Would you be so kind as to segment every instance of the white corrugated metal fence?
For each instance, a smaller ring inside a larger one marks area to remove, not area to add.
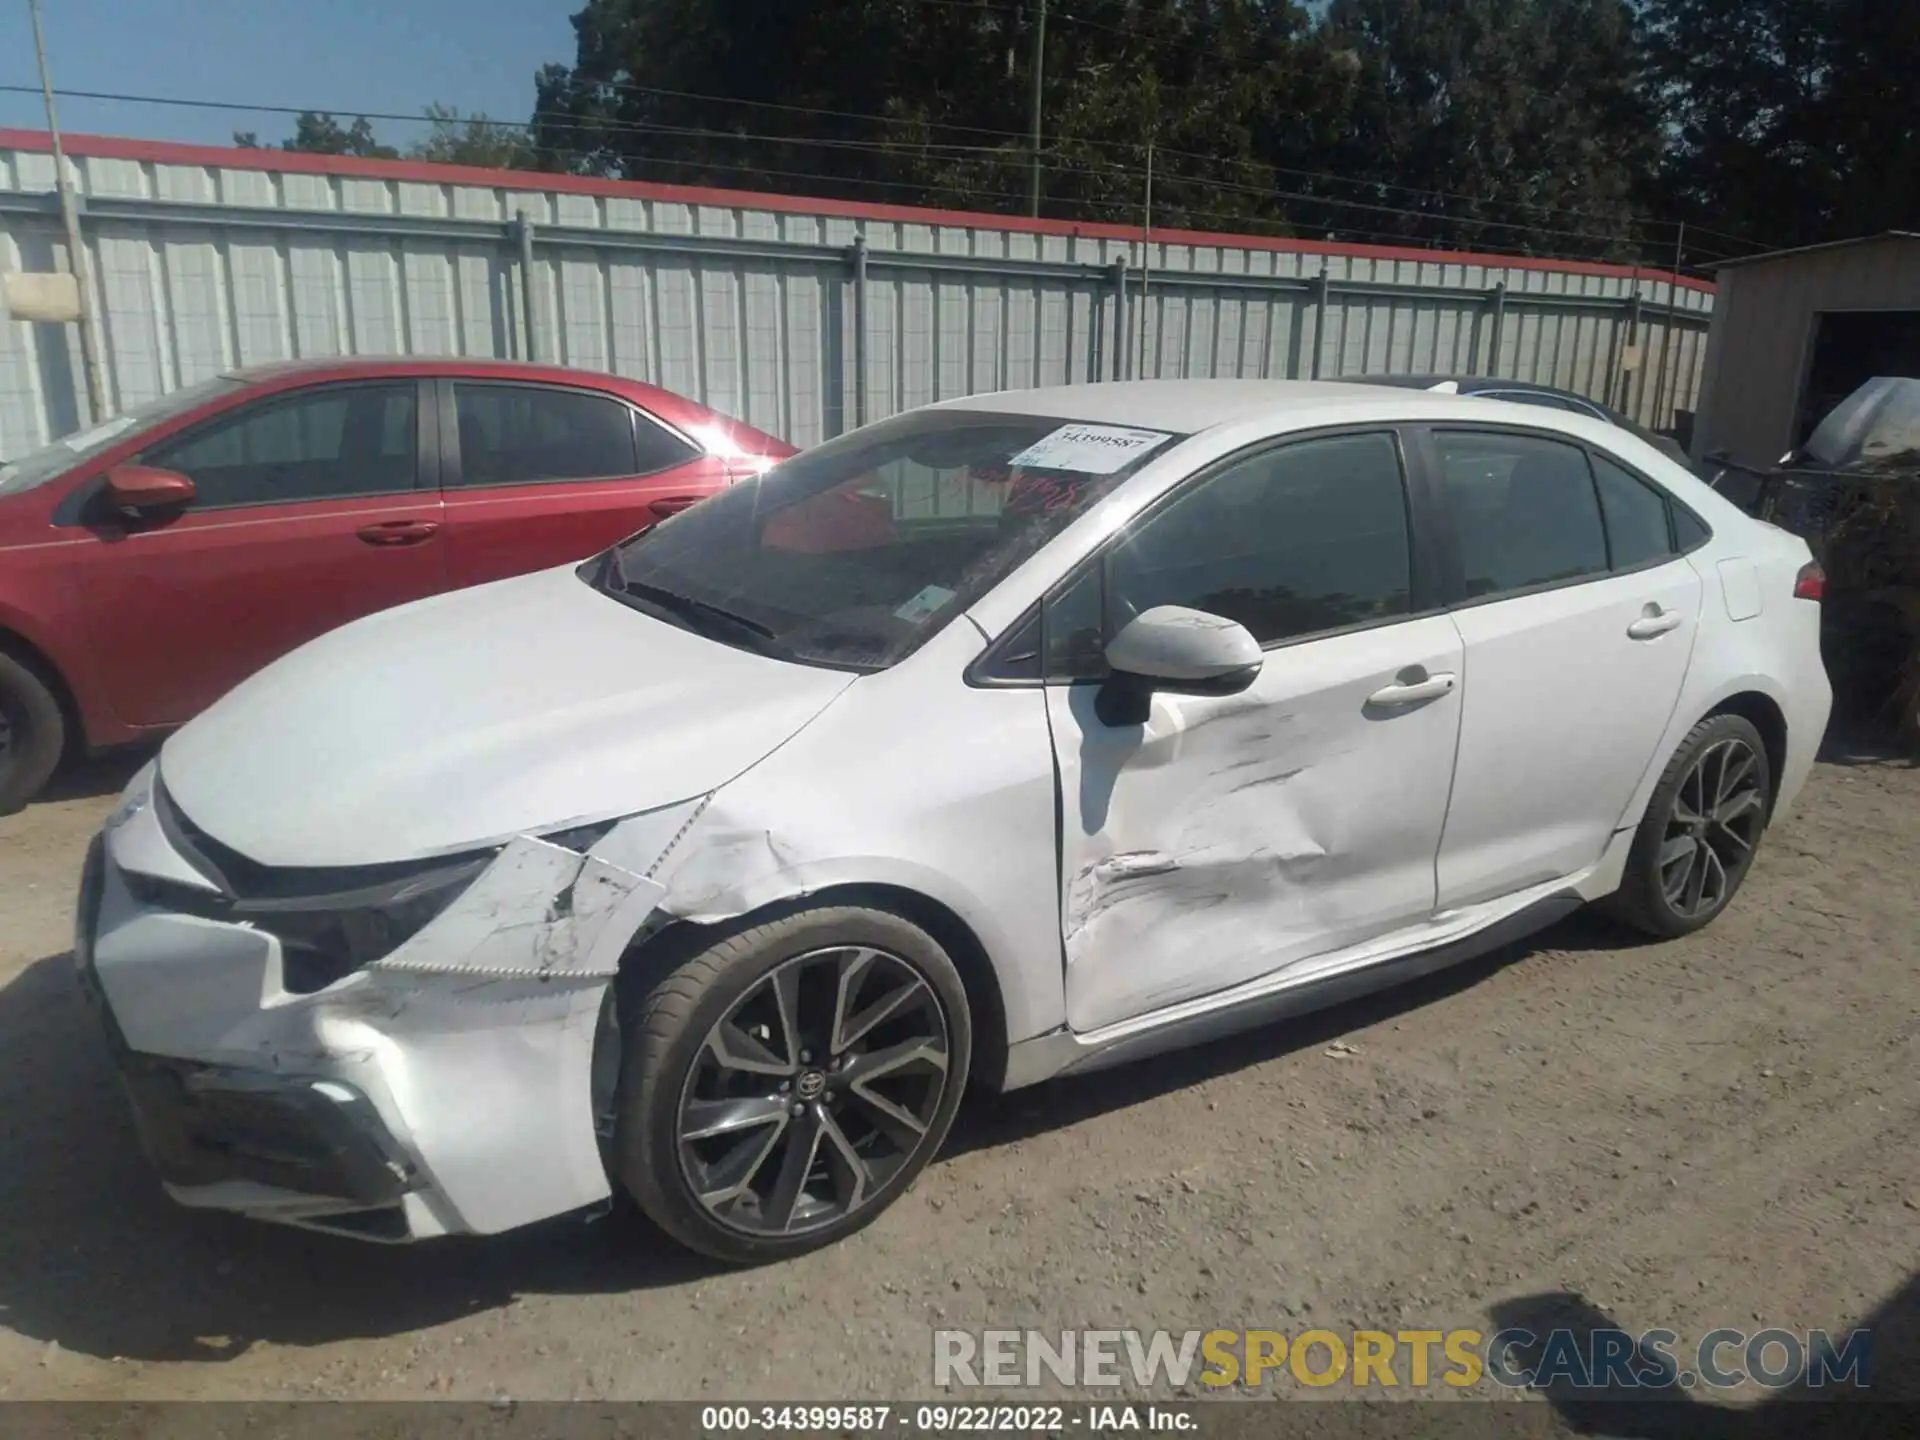
[[[617,372],[685,394],[802,445],[918,404],[986,390],[1142,375],[1304,377],[1390,371],[1483,373],[1558,384],[1607,401],[1658,427],[1695,403],[1712,293],[1651,276],[1433,254],[1282,248],[1284,242],[1203,243],[1157,232],[1151,245],[1110,226],[1030,228],[1020,221],[876,207],[558,179],[531,190],[524,175],[488,185],[479,172],[370,162],[307,174],[297,156],[142,145],[139,159],[97,152],[68,155],[79,190],[110,404],[120,409],[233,367],[295,357],[405,353],[527,358]],[[85,388],[71,326],[0,321],[0,456],[24,452],[84,423]],[[51,270],[65,267],[50,155],[0,139],[0,269]]]

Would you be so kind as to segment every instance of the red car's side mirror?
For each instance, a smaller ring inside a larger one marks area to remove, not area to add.
[[[192,478],[175,471],[136,464],[122,464],[107,472],[107,496],[112,504],[121,510],[142,511],[182,507],[192,502],[197,494]]]

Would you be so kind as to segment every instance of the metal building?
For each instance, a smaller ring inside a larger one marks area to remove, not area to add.
[[[1764,254],[1723,263],[1717,269],[1718,288],[1692,449],[1696,457],[1724,449],[1746,464],[1768,465],[1805,440],[1826,412],[1867,380],[1884,375],[1920,376],[1920,234],[1891,232],[1877,236]]]
[[[1322,377],[1382,371],[1493,374],[1552,383],[1604,400],[1657,429],[1694,404],[1714,293],[1700,282],[1622,266],[1030,219],[583,178],[78,136],[65,143],[78,192],[109,408],[125,407],[232,367],[307,355],[434,353],[530,358],[610,371],[661,384],[802,445],[922,403],[995,389],[1135,376]],[[20,453],[83,424],[86,393],[72,326],[0,320],[0,456]],[[54,271],[65,267],[49,142],[42,132],[0,130],[0,270]]]

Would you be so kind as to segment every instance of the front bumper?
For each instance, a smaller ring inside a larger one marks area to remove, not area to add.
[[[534,840],[514,840],[461,898],[392,953],[311,994],[290,988],[281,939],[267,930],[165,903],[170,888],[191,882],[191,862],[169,843],[150,806],[124,805],[88,853],[74,947],[82,987],[96,1006],[130,1099],[143,1146],[170,1194],[181,1203],[378,1240],[399,1241],[451,1233],[487,1234],[605,1202],[610,1192],[595,1121],[594,1063],[604,997],[628,942],[657,902],[660,888],[631,871]]]

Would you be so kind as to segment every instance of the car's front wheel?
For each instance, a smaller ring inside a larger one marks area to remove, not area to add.
[[[1764,741],[1751,722],[1735,714],[1711,716],[1695,726],[1678,748],[1655,789],[1634,840],[1621,887],[1611,899],[1611,908],[1625,921],[1658,937],[1678,937],[1705,926],[1726,907],[1748,874],[1767,823],[1772,794],[1770,764]]]
[[[962,980],[947,953],[921,928],[890,912],[862,907],[825,907],[792,914],[733,935],[686,961],[623,1006],[615,1163],[624,1186],[653,1221],[693,1249],[735,1263],[762,1263],[818,1248],[863,1228],[903,1192],[937,1152],[952,1123],[967,1077],[972,1027]]]
[[[41,789],[58,765],[66,741],[63,715],[49,685],[32,669],[10,655],[0,651],[0,816],[16,812]]]

